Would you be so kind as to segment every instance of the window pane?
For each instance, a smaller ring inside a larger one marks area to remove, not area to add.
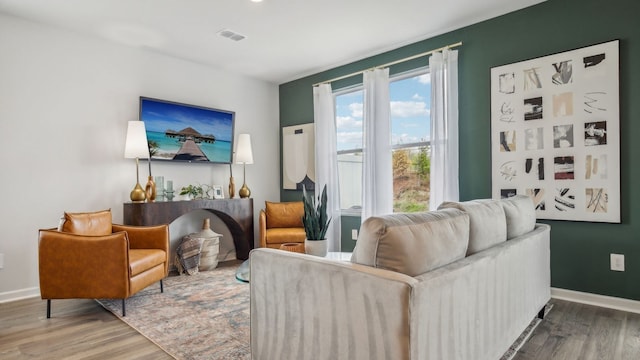
[[[429,206],[429,178],[430,165],[429,150],[427,146],[395,149],[392,156],[393,174],[394,200],[394,212],[410,212],[427,211]]]
[[[338,154],[338,172],[340,191],[340,201],[341,209],[360,210],[362,203],[362,153],[360,152],[354,153]]]
[[[356,90],[351,92],[336,95],[336,119],[337,139],[338,161],[338,174],[339,180],[341,209],[349,209],[357,211],[361,210],[362,200],[362,156],[361,152],[363,141],[363,90]]]
[[[356,91],[338,95],[335,97],[336,109],[337,151],[347,150],[362,149],[363,143],[363,90]]]
[[[428,141],[429,137],[430,119],[430,78],[429,73],[397,80],[390,83],[390,111],[391,115],[392,145],[396,145],[409,144]]]
[[[430,78],[429,73],[425,73],[400,79],[390,83],[390,100],[393,154],[392,159],[393,168],[394,196],[394,212],[415,212],[428,210],[429,196],[429,149],[428,144],[430,128]]]
[[[391,79],[390,88],[391,140],[393,148],[394,212],[428,211],[429,193],[429,158],[430,104],[430,75],[424,71]],[[358,89],[350,92],[338,93],[335,98],[336,102],[336,118],[338,161],[338,173],[340,185],[341,209],[360,211],[362,203],[362,160],[363,132],[363,89]]]

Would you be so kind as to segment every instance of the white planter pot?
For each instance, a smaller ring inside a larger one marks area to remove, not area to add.
[[[305,250],[306,254],[324,257],[327,255],[327,240],[311,240],[305,239]]]

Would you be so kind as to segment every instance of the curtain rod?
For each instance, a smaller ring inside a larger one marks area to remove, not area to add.
[[[321,84],[330,83],[357,75],[364,73],[365,71],[372,70],[378,68],[383,68],[388,67],[393,65],[411,60],[429,55],[436,52],[449,49],[463,45],[461,41],[456,43],[452,44],[439,48],[425,52],[391,62],[387,63],[364,70],[359,71],[348,74],[313,84],[314,87]]]

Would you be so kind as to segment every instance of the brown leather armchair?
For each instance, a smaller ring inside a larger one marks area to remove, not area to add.
[[[283,202],[279,203],[266,201],[265,204],[265,209],[261,210],[259,218],[260,247],[266,247],[279,249],[283,243],[304,243],[306,236],[302,221],[304,213],[303,202]]]
[[[159,280],[161,293],[163,290],[162,279],[168,275],[169,235],[168,225],[143,227],[112,224],[110,210],[91,213],[65,213],[64,222],[56,229],[44,229],[39,231],[39,273],[41,298],[47,300],[47,318],[51,318],[51,299],[66,299],[79,298],[98,299],[102,298],[122,299],[122,315],[126,316],[125,299],[129,297],[153,283]]]

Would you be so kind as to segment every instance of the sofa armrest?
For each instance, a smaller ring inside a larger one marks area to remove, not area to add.
[[[39,230],[39,271],[41,295],[43,299],[84,298],[126,298],[129,294],[129,279],[128,252],[129,246],[126,233],[120,232],[102,236],[90,236],[59,232],[55,230]]]
[[[130,248],[135,249],[160,249],[169,252],[169,228],[167,224],[151,226],[136,226],[112,224],[113,232],[123,231],[127,232],[130,244]]]
[[[387,358],[392,359],[408,359],[410,351],[409,335],[410,297],[417,280],[406,275],[382,269],[279,250],[261,248],[251,251],[251,346],[253,359],[303,359],[307,358],[328,359],[342,358],[359,359]]]

